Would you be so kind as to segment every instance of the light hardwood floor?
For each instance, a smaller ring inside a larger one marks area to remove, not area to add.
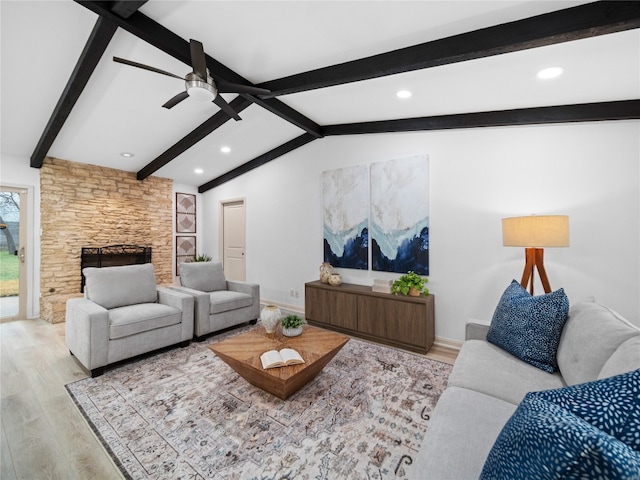
[[[30,480],[51,479],[118,479],[123,478],[102,446],[66,392],[64,385],[88,376],[70,355],[64,343],[64,324],[52,325],[40,320],[26,320],[0,323],[0,421],[1,425],[0,448],[0,476],[1,480],[20,479]],[[456,351],[434,347],[426,356],[447,363],[454,363]]]

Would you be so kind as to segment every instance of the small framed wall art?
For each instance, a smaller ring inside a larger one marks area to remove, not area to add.
[[[176,193],[176,233],[196,233],[196,194]]]
[[[180,262],[188,262],[193,260],[196,254],[196,236],[176,236],[176,276],[180,276],[179,267]]]

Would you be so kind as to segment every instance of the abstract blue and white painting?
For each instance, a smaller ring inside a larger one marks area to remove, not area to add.
[[[371,188],[371,228],[372,270],[402,273],[413,271],[420,275],[429,275],[429,180],[428,157],[424,155],[372,164],[370,172]]]
[[[368,270],[369,183],[367,166],[355,166],[323,172],[323,200],[324,218],[323,222],[324,248],[324,261],[336,267]]]

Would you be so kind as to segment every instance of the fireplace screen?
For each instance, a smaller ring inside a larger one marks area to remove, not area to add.
[[[152,259],[152,251],[151,247],[140,246],[136,245],[111,245],[103,247],[83,247],[81,255],[81,292],[84,292],[85,280],[82,270],[87,267],[97,267],[118,266],[138,264],[151,263]]]

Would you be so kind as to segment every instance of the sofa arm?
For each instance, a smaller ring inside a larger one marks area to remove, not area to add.
[[[476,320],[472,320],[467,322],[465,330],[465,340],[485,340],[489,329],[489,325],[484,322]]]
[[[109,321],[108,310],[97,304],[85,298],[68,299],[66,306],[65,342],[71,352],[86,369],[91,370],[108,365]]]
[[[158,296],[158,302],[175,308],[182,312],[182,324],[181,339],[184,341],[189,340],[193,337],[194,325],[194,300],[193,296],[187,293],[168,288],[159,287],[157,288]]]
[[[209,326],[210,308],[210,295],[209,293],[181,286],[171,286],[170,289],[192,296],[194,300],[194,331],[196,336],[200,336],[202,331],[202,326]]]

